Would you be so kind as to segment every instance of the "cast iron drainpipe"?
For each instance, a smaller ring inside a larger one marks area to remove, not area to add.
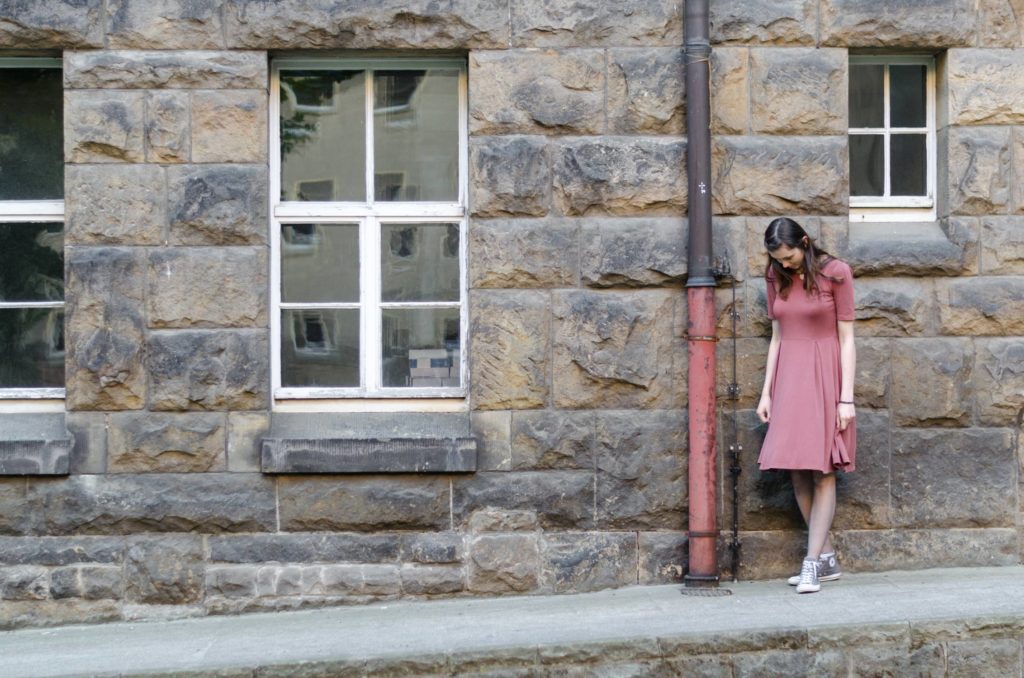
[[[684,579],[686,587],[716,587],[718,582],[716,506],[717,482],[715,437],[716,433],[716,331],[714,294],[716,282],[713,274],[711,237],[710,112],[709,60],[710,54],[708,0],[685,0],[685,65],[686,69],[688,210],[689,227],[687,293],[688,301],[688,367],[689,461],[688,570]]]

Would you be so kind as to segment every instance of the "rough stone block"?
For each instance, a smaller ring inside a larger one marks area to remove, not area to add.
[[[109,458],[107,466],[109,473],[135,473],[158,472],[169,473],[222,471],[226,469],[225,450],[225,415],[212,413],[178,414],[145,412],[141,413],[120,413],[111,416],[111,428],[109,432]]]
[[[742,471],[739,477],[739,522],[744,530],[799,530],[804,527],[794,497],[788,473],[773,471],[761,471],[757,463],[767,426],[761,423],[753,409],[743,409],[738,412],[736,418],[736,437],[732,437],[732,412],[719,417],[721,435],[720,458],[722,464],[720,474],[724,493],[731,491],[731,479],[726,468],[731,461],[728,444],[738,444],[739,461]]]
[[[765,369],[769,344],[765,336],[755,338],[741,338],[736,340],[736,378],[739,389],[737,405],[744,408],[755,408],[760,399],[764,383]],[[728,388],[732,378],[732,342],[722,342],[716,346],[717,396],[720,402],[728,402],[730,395]],[[678,354],[680,360],[684,360],[688,357],[684,354]]]
[[[636,533],[555,533],[545,537],[541,552],[541,580],[544,587],[555,592],[583,592],[625,586],[637,583],[637,560],[638,554],[637,537]]]
[[[210,0],[110,0],[107,10],[107,36],[108,46],[115,49],[214,49],[224,46],[220,7],[222,3]]]
[[[38,496],[30,491],[29,481],[24,478],[18,478],[0,477],[0,535],[23,535],[40,533],[42,521],[41,515],[42,503]]]
[[[847,51],[842,49],[824,49],[810,47],[780,50],[774,48],[752,49],[750,66],[752,129],[754,133],[801,135],[824,135],[844,133],[848,129],[847,114]]]
[[[1013,176],[1018,179],[1013,183],[1012,196],[1011,213],[1019,215],[1024,214],[1024,182],[1019,178],[1024,177],[1024,129],[1018,127],[1012,130],[1012,142]]]
[[[240,564],[269,562],[298,563],[327,562],[386,562],[398,560],[401,552],[402,539],[397,535],[332,534],[316,533],[269,534],[212,536],[208,538],[209,561]]]
[[[593,527],[594,475],[592,471],[567,470],[563,471],[481,473],[474,476],[455,479],[453,503],[455,525],[464,525],[477,510],[489,508],[535,511],[542,528],[588,529]]]
[[[143,253],[136,250],[92,247],[84,248],[73,247],[66,250],[66,405],[69,410],[107,410],[138,409],[143,406],[146,395],[146,378],[142,363],[144,339],[143,298]]]
[[[687,464],[686,411],[665,410],[661,411],[627,411],[605,412],[598,418],[595,445],[597,476],[597,519],[599,527],[619,529],[684,529],[687,502]]]
[[[723,0],[709,4],[712,43],[718,51],[717,44],[769,44],[778,46],[795,45],[812,45],[816,44],[817,24],[817,3],[812,0]]]
[[[605,57],[601,50],[542,51],[526,50],[502,50],[491,52],[473,52],[470,57],[470,133],[476,135],[499,134],[596,134],[605,131]]]
[[[685,172],[686,141],[681,139],[658,137],[604,137],[560,140],[553,149],[552,168],[555,203],[563,215],[663,215],[676,216],[687,209],[687,190]]]
[[[971,429],[960,431],[946,431],[926,429],[904,430],[893,432],[892,477],[892,499],[895,525],[918,528],[967,527],[1009,527],[1015,525],[1016,512],[1012,505],[1017,489],[1014,477],[1016,462],[1011,429]]]
[[[470,262],[469,274],[470,286],[474,288],[539,288],[576,286],[579,275],[579,224],[571,220],[539,220],[525,219],[503,220],[484,220],[474,219],[470,226],[469,258]]]
[[[50,594],[53,599],[68,598],[80,598],[88,600],[118,600],[122,598],[124,585],[121,566],[67,566],[53,569],[50,574]]]
[[[478,443],[478,470],[487,471],[503,471],[512,469],[512,455],[510,443],[511,411],[486,411],[472,413],[471,418],[473,435]]]
[[[172,167],[168,169],[170,241],[173,245],[261,245],[266,243],[268,171],[265,166],[207,165],[209,166]]]
[[[461,592],[466,589],[467,585],[462,567],[411,565],[402,565],[400,573],[402,592],[409,595],[448,595]]]
[[[227,449],[227,466],[229,471],[246,472],[258,472],[260,467],[260,441],[269,428],[270,422],[269,414],[262,412],[230,412],[228,416]]]
[[[980,43],[987,47],[1006,47],[1011,48],[1024,46],[1024,25],[1020,20],[1021,12],[1016,0],[981,0],[976,5],[980,13],[978,19],[978,26],[985,26],[985,34]]]
[[[1024,275],[1024,217],[986,217],[981,220],[981,272],[986,275]]]
[[[491,594],[532,592],[538,588],[540,577],[541,560],[538,535],[517,534],[494,534],[477,537],[470,543],[468,581],[469,589],[475,593],[484,593]]]
[[[158,537],[135,537],[125,553],[125,599],[131,602],[153,604],[181,604],[197,602],[202,599],[204,578],[203,548],[201,535],[166,535]]]
[[[970,424],[973,391],[971,384],[974,359],[973,349],[967,340],[947,338],[904,339],[895,342],[892,358],[893,382],[892,409],[896,426],[965,426]]]
[[[191,158],[196,163],[220,162],[265,162],[267,151],[267,93],[260,90],[246,90],[197,92],[192,95],[191,123]]]
[[[736,134],[746,134],[750,128],[749,80],[750,76],[749,51],[745,48],[720,47],[716,45],[712,51],[710,67],[711,90],[715,95],[711,101],[711,127],[713,135]],[[744,3],[743,7],[749,7],[752,3]],[[717,3],[712,7],[719,7],[722,3]]]
[[[1024,123],[1024,109],[1020,106],[1024,99],[1024,53],[1019,50],[993,49],[952,49],[948,51],[947,70],[949,121],[955,125],[1018,125]]]
[[[843,259],[849,263],[857,276],[902,275],[919,276],[960,274],[968,272],[975,260],[977,235],[964,219],[953,219],[945,224],[945,231],[938,223],[851,224],[847,244],[842,249]]]
[[[103,47],[104,33],[101,17],[103,12],[103,0],[7,0],[0,4],[0,43],[7,48],[28,48],[33,49],[98,48]]]
[[[215,566],[206,568],[205,573],[204,589],[207,596],[222,596],[228,598],[249,598],[257,595],[257,578],[262,568],[251,566]]]
[[[471,296],[471,335],[472,409],[477,410],[539,408],[546,403],[549,390],[549,298],[547,294],[532,292],[475,292]]]
[[[531,510],[517,509],[504,509],[492,507],[488,507],[473,511],[468,520],[468,529],[470,533],[475,534],[485,532],[534,532],[540,529],[537,512]]]
[[[948,134],[948,160],[947,185],[949,214],[957,215],[1004,214],[1010,206],[1011,129],[997,126],[980,128],[964,127],[950,127]]]
[[[910,48],[916,49],[970,46],[975,43],[976,5],[975,0],[918,0],[910,4],[894,5],[884,0],[823,0],[820,9],[820,42],[825,46],[848,47],[884,47],[889,49]]]
[[[1019,673],[1021,668],[1020,643],[1019,638],[1003,638],[954,641],[947,644],[947,672],[948,677],[1007,676]]]
[[[682,44],[682,7],[677,3],[666,0],[629,0],[617,3],[551,3],[544,0],[522,0],[511,4],[512,45],[523,47],[588,46],[677,46]]]
[[[568,469],[591,469],[594,465],[594,439],[597,414],[593,412],[545,411],[517,412],[512,415],[511,438],[512,468],[517,470]]]
[[[648,408],[666,406],[671,400],[671,367],[673,359],[673,298],[669,292],[603,293],[587,291],[556,292],[553,302],[554,327],[553,348],[555,406],[566,408]]]
[[[143,162],[145,152],[143,147],[145,96],[143,92],[69,90],[64,94],[64,156],[67,163],[80,163]]]
[[[107,444],[107,431],[105,415],[99,413],[69,412],[64,415],[67,428],[73,439],[73,443],[70,453],[70,472],[74,474],[94,474],[106,472]]]
[[[968,278],[937,281],[937,295],[940,317],[940,329],[943,334],[975,336],[988,335],[1017,336],[1024,335],[1024,276],[1003,276],[999,277]]]
[[[639,584],[644,585],[681,583],[688,568],[687,545],[686,535],[677,531],[638,533]]]
[[[775,217],[779,214],[846,214],[848,210],[847,142],[845,137],[823,137],[787,138],[760,136],[756,137],[722,137],[714,140],[712,152],[714,171],[713,211],[720,215],[749,214]]]
[[[51,535],[78,534],[123,534],[137,532],[198,532],[214,534],[226,532],[263,532],[276,529],[274,483],[256,474],[221,473],[161,474],[115,474],[100,476],[76,476],[57,482],[33,483],[28,505],[39,501],[46,533]]]
[[[451,0],[442,4],[429,0],[356,0],[342,4],[329,0],[317,0],[298,4],[251,2],[247,0],[226,0],[223,4],[226,41],[228,48],[276,49],[317,49],[324,48],[424,50],[429,49],[504,49],[510,45],[508,4],[497,0]]]
[[[744,580],[778,579],[790,576],[796,573],[806,552],[806,533],[798,530],[771,531],[744,531],[739,533],[742,545],[739,572],[739,579]],[[845,551],[840,551],[840,557],[845,558]],[[844,560],[844,567],[852,567]]]
[[[1003,528],[990,529],[864,530],[846,531],[835,533],[837,548],[847,570],[860,572],[943,567],[981,567],[1018,564],[1018,542],[1015,529]]]
[[[398,567],[394,565],[361,565],[333,564],[322,567],[321,578],[322,593],[326,595],[372,595],[379,596],[396,595],[401,591],[401,584]]]
[[[936,322],[936,307],[933,281],[926,279],[890,278],[865,278],[855,281],[856,307],[856,332],[865,336],[920,336],[928,333]]]
[[[427,529],[447,529],[450,525],[449,498],[449,479],[442,477],[408,476],[366,476],[341,478],[333,477],[318,478],[286,477],[278,478],[278,497],[281,529],[288,531],[390,530]]]
[[[148,161],[166,163],[187,162],[190,158],[190,121],[189,96],[186,92],[158,91],[148,93],[146,102],[145,153]]]
[[[452,532],[437,532],[415,535],[403,535],[400,560],[423,564],[451,564],[463,562],[464,554],[464,539],[462,533]]]
[[[474,137],[470,144],[470,174],[472,178],[470,201],[473,215],[477,217],[528,216],[543,216],[548,213],[551,197],[550,173],[545,139],[541,137],[515,136],[497,137]]]
[[[57,601],[47,600],[33,601],[0,601],[0,630],[14,630],[34,626],[38,627],[77,624],[94,624],[119,621],[123,620],[121,601],[76,601],[72,604],[62,600]]]
[[[676,135],[685,134],[685,72],[683,51],[675,47],[646,49],[612,49],[608,55],[608,132],[614,134],[663,134]]]
[[[1018,423],[1024,407],[1024,341],[1019,337],[975,339],[976,359],[973,374],[973,381],[979,423],[989,426],[1013,426]]]
[[[161,167],[149,165],[67,165],[65,169],[66,198],[65,203],[66,245],[156,245],[164,241],[166,224],[166,189],[164,171]]]
[[[866,407],[879,409],[888,407],[888,399],[890,388],[892,370],[891,359],[893,348],[891,341],[883,338],[870,338],[858,337],[856,341],[857,361],[855,376],[855,390],[854,399],[858,408]]]
[[[0,600],[43,600],[49,597],[49,573],[46,568],[28,565],[0,568]]]
[[[677,285],[685,278],[687,262],[686,247],[687,243],[686,223],[678,219],[599,219],[583,221],[580,233],[580,274],[582,284],[594,287],[637,287]]]
[[[846,662],[840,651],[836,650],[820,652],[812,652],[805,650],[793,650],[789,651],[770,651],[738,653],[731,657],[735,676],[745,678],[749,676],[789,676],[819,674],[824,675],[841,675],[846,668]]]
[[[65,53],[64,72],[65,83],[68,88],[165,89],[260,89],[266,87],[268,70],[265,52],[254,51],[180,51],[98,50]]]
[[[865,409],[858,409],[856,424],[857,428],[857,472],[837,474],[837,509],[833,523],[834,530],[876,528],[887,528],[894,524],[890,499],[891,454],[890,444],[891,416],[887,411],[875,412]]]

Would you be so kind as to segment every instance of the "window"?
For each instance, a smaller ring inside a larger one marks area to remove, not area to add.
[[[273,388],[275,398],[346,398],[461,397],[465,396],[466,254],[466,67],[462,60],[442,59],[409,60],[281,59],[272,68],[272,314]]]
[[[63,192],[62,75],[60,59],[2,58],[0,62],[0,87],[7,105],[0,106],[0,398],[64,398],[64,353]]]
[[[851,56],[849,79],[849,144],[851,221],[930,221],[935,219],[936,150],[935,137],[935,66],[933,57],[893,56]]]

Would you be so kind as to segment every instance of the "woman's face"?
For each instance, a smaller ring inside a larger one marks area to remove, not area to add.
[[[788,269],[795,272],[800,272],[803,270],[804,258],[804,249],[791,247],[786,245],[782,245],[776,249],[769,252],[769,255],[783,266]]]

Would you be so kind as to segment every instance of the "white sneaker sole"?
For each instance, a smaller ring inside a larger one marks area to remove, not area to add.
[[[826,582],[835,581],[841,578],[842,574],[841,572],[836,574],[831,575],[819,576],[819,582]],[[790,577],[787,581],[788,585],[793,586],[798,586],[800,579],[799,575],[795,575]]]
[[[819,592],[821,587],[819,583],[819,585],[797,585],[796,592],[800,594],[804,593],[808,593]]]

